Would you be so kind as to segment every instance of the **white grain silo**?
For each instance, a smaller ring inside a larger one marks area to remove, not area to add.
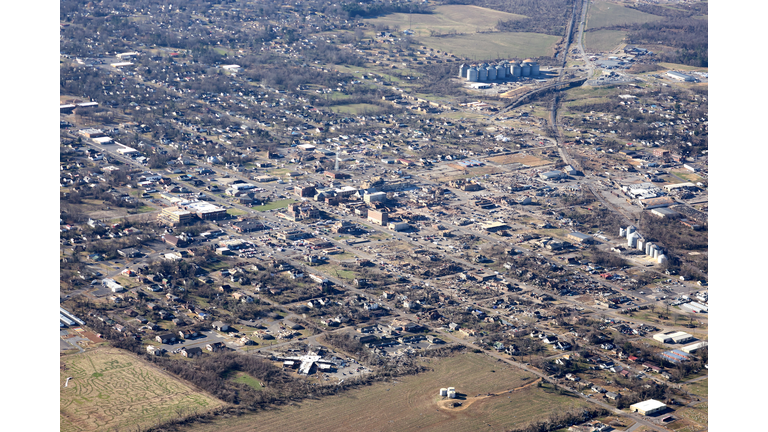
[[[530,76],[531,72],[531,68],[530,63],[522,63],[521,68],[521,74],[523,77],[527,77]]]
[[[497,80],[496,79],[496,68],[492,66],[489,66],[486,68],[487,72],[488,80],[491,81]]]
[[[635,233],[632,233],[627,236],[627,246],[631,248],[637,247],[636,246],[636,242],[639,236]]]
[[[620,237],[624,237],[626,236],[626,232],[624,228],[620,228],[620,232],[619,235]]]
[[[652,243],[647,243],[646,246],[645,251],[646,255],[651,255],[651,250],[656,246]]]
[[[461,64],[459,70],[459,76],[463,78],[466,78],[469,67],[465,64]]]
[[[631,225],[627,227],[625,231],[627,235],[627,236],[631,233],[635,232],[636,230],[637,229],[633,226]]]
[[[516,63],[513,63],[511,66],[511,72],[512,76],[517,77],[518,77],[522,76],[521,67],[521,65]]]
[[[661,251],[658,249],[654,248],[652,252],[652,258],[656,259],[661,255]]]
[[[468,81],[473,82],[477,82],[479,79],[479,75],[478,70],[474,67],[470,67],[467,72],[467,76],[466,77]]]
[[[504,79],[506,76],[506,71],[504,66],[502,65],[497,65],[496,68],[496,75],[497,79]]]
[[[488,72],[486,67],[479,67],[478,70],[478,81],[482,82],[487,81],[488,77]]]
[[[647,242],[645,239],[641,238],[640,237],[637,241],[637,249],[641,251],[643,251]]]
[[[532,62],[529,62],[531,67],[531,76],[538,76],[540,73],[540,67],[538,63],[534,61],[530,61]]]
[[[440,391],[440,396],[442,397],[446,397],[448,393],[448,392],[447,388],[441,388]]]
[[[454,399],[455,397],[456,399],[456,392],[452,390],[449,390],[447,393],[448,398]]]
[[[657,259],[659,264],[663,264],[667,263],[668,259],[667,259],[666,255],[662,254],[660,255],[659,255]]]

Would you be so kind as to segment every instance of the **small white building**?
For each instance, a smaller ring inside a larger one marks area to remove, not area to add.
[[[664,410],[668,407],[665,404],[659,401],[652,399],[645,401],[634,404],[630,406],[630,412],[637,412],[643,415],[648,416]]]

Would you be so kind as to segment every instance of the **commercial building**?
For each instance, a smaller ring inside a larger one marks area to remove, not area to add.
[[[692,77],[688,75],[678,72],[672,71],[668,71],[666,74],[668,77],[677,81],[684,82],[692,82],[696,80]]]
[[[691,312],[696,313],[708,313],[708,308],[706,305],[696,302],[689,302],[691,303],[687,303],[680,305],[681,309]]]
[[[568,240],[574,241],[576,243],[585,244],[589,244],[594,243],[594,241],[593,237],[579,232],[572,232],[567,235]]]
[[[226,217],[226,209],[222,207],[206,202],[197,201],[187,202],[181,204],[180,206],[194,213],[199,218],[203,220],[217,220]]]
[[[542,173],[539,174],[539,177],[545,180],[555,180],[559,179],[563,176],[562,172],[555,170],[554,170]]]
[[[630,406],[630,412],[636,412],[648,416],[665,410],[668,407],[663,403],[653,399],[648,400],[634,404]]]
[[[388,224],[388,228],[393,231],[399,232],[408,230],[411,226],[407,223],[403,222],[391,222]]]
[[[708,342],[706,341],[701,341],[681,348],[681,351],[688,354],[692,354],[708,346]]]
[[[663,208],[656,208],[651,210],[651,213],[656,216],[662,218],[671,218],[669,219],[680,217],[680,213],[670,209],[661,207]]]
[[[178,207],[165,207],[162,211],[158,216],[158,221],[167,225],[173,226],[177,226],[189,224],[192,220],[194,216],[191,212],[185,210]]]
[[[386,212],[374,210],[368,210],[368,216],[367,220],[371,222],[375,223],[381,226],[386,226],[388,222],[388,215]]]
[[[693,336],[685,332],[679,331],[671,331],[664,333],[660,333],[653,336],[653,339],[660,342],[669,344],[674,343],[685,343],[690,341],[694,339]]]
[[[381,202],[386,200],[386,195],[388,195],[384,192],[375,192],[373,193],[364,195],[363,199],[365,203],[377,202]]]
[[[645,209],[651,209],[661,207],[667,207],[676,204],[675,200],[669,197],[661,197],[657,198],[639,199],[640,206]]]

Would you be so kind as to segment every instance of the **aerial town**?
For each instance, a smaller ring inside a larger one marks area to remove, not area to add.
[[[541,7],[525,2],[405,0],[248,2],[239,0],[75,1],[60,2],[60,430],[238,431],[269,423],[271,430],[410,430],[575,431],[707,431],[708,425],[708,133],[707,2],[686,1],[554,0]]]

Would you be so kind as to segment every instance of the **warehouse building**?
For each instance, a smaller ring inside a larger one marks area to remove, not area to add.
[[[187,202],[180,205],[182,207],[194,213],[199,218],[203,220],[217,220],[226,217],[226,209],[222,207],[206,202],[197,201]]]
[[[708,313],[708,308],[707,306],[697,302],[689,302],[691,303],[687,303],[680,305],[681,309],[682,309],[689,312],[698,313]]]
[[[681,351],[688,354],[693,354],[702,349],[708,346],[708,342],[706,341],[701,341],[681,348]]]
[[[684,82],[692,82],[696,80],[692,77],[688,75],[678,72],[672,71],[668,71],[666,74],[668,77],[677,81]]]
[[[685,332],[679,331],[672,331],[664,333],[660,333],[653,336],[653,339],[660,342],[669,344],[676,343],[684,343],[694,340],[693,336]]]
[[[579,244],[590,244],[594,243],[593,237],[579,232],[572,232],[568,234],[567,238],[572,241]]]
[[[652,415],[656,413],[664,411],[668,407],[663,403],[653,399],[648,400],[634,404],[630,406],[630,411],[639,413],[646,416]]]

